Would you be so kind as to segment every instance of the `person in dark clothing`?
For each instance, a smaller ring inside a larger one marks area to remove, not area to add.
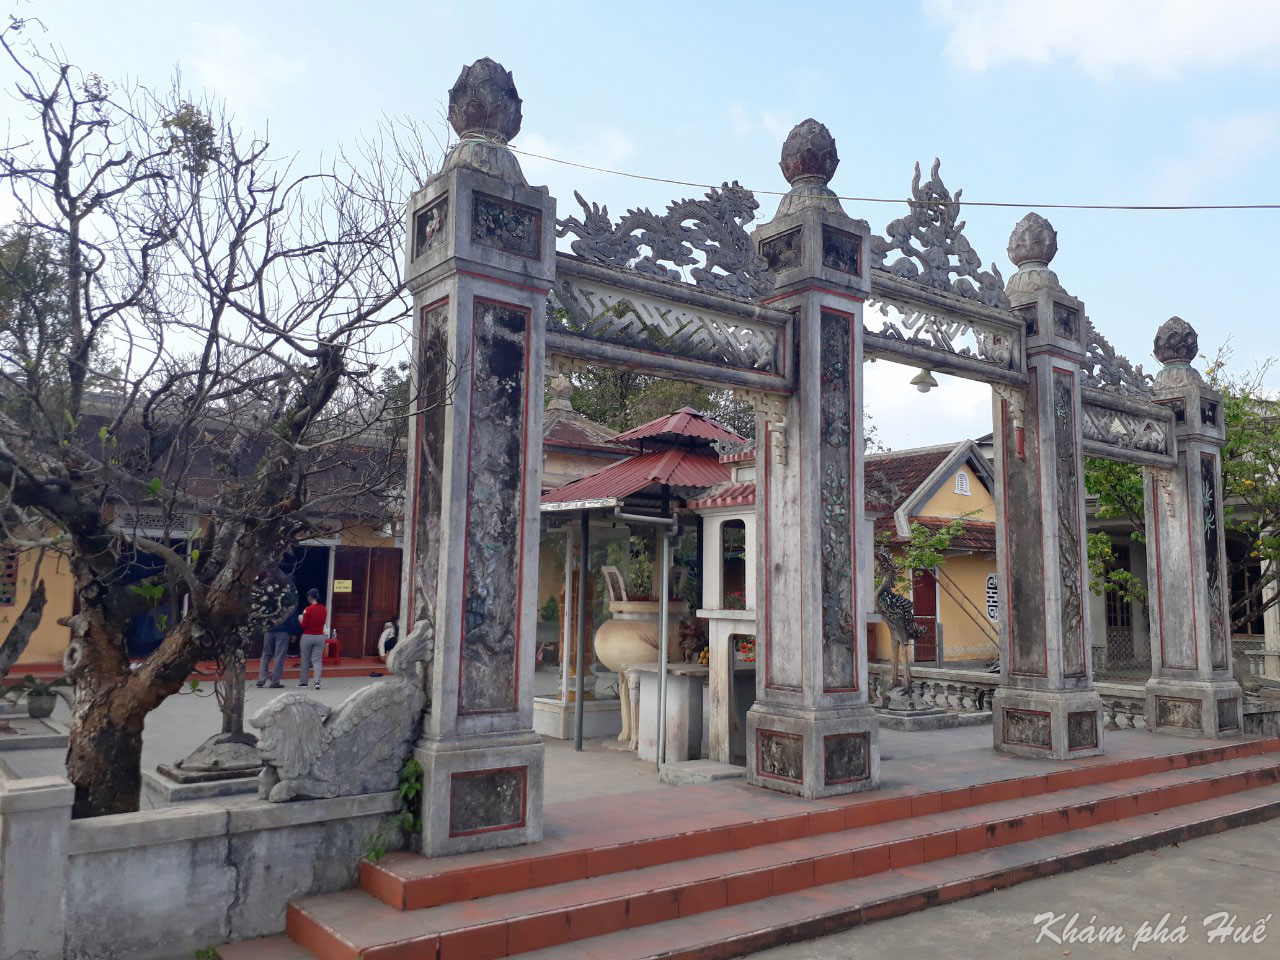
[[[295,605],[280,622],[269,627],[264,634],[258,678],[256,682],[256,687],[263,687],[267,679],[269,662],[274,661],[270,673],[270,688],[282,688],[281,679],[291,636],[294,631],[297,613]]]

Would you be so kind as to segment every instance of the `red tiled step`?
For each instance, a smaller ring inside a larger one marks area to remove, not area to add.
[[[376,864],[365,860],[359,865],[360,887],[393,907],[410,910],[524,890],[856,827],[892,822],[927,813],[961,809],[987,803],[1218,762],[1280,750],[1280,739],[1272,738],[1123,760],[1101,758],[992,782],[981,782],[980,771],[938,769],[938,780],[953,779],[947,789],[928,791],[902,787],[808,803],[793,797],[756,790],[743,791],[740,805],[725,804],[723,792],[708,793],[708,803],[700,806],[696,787],[683,788],[684,809],[700,828],[673,835],[667,808],[618,810],[627,797],[612,798],[607,807],[614,819],[607,830],[593,830],[591,816],[599,816],[602,805],[595,801],[574,810],[575,832],[551,836],[535,847],[488,851],[434,860],[407,853],[392,853]],[[601,834],[617,838],[614,844],[599,844]],[[1026,770],[1025,762],[1009,769]],[[964,784],[966,774],[978,781]]]
[[[1067,872],[1163,846],[1280,816],[1280,786],[1270,786],[1193,804],[1160,814],[1149,814],[1004,847],[773,897],[767,901],[726,908],[703,916],[673,920],[520,954],[521,960],[722,960],[847,929],[865,923],[976,895],[1032,879]],[[429,952],[416,957],[432,958]]]
[[[288,934],[322,960],[350,960],[357,957],[384,959],[439,956],[441,960],[484,960],[703,913],[854,878],[925,864],[1280,783],[1280,760],[1270,754],[1163,772],[1116,782],[1069,789],[861,827],[806,836],[629,871],[408,912],[396,910],[358,890],[314,897],[289,905]]]

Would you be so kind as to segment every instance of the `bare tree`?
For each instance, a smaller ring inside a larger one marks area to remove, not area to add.
[[[37,376],[0,355],[0,491],[6,508],[34,519],[44,534],[37,544],[68,558],[78,603],[64,666],[75,687],[67,771],[76,788],[76,817],[137,809],[142,729],[146,715],[181,687],[198,662],[238,654],[255,578],[278,563],[290,544],[331,529],[332,517],[385,516],[386,499],[402,486],[401,425],[421,402],[382,391],[380,377],[402,346],[409,307],[400,270],[404,199],[428,174],[427,152],[412,125],[383,123],[378,134],[317,173],[298,173],[262,138],[243,135],[215,106],[171,92],[115,88],[26,41],[27,23],[15,20],[0,35],[24,122],[0,154],[0,178],[18,203],[20,227],[58,250],[63,295],[51,301],[22,286],[22,271],[7,272],[46,359]],[[132,621],[151,616],[164,638],[146,658],[132,664],[124,641]]]

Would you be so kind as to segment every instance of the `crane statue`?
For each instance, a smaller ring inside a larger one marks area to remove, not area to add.
[[[882,706],[900,709],[917,709],[923,706],[911,692],[911,664],[914,641],[924,635],[925,631],[916,621],[912,601],[894,591],[899,575],[898,566],[887,546],[878,546],[875,555],[877,568],[880,578],[874,597],[876,608],[889,628],[892,644],[892,672],[888,691],[884,694]],[[902,670],[898,669],[900,651],[902,655]]]

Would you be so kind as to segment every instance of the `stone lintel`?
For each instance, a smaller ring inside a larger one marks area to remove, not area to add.
[[[1058,760],[1066,760],[1103,754],[1103,705],[1100,696],[1092,689],[1071,691],[1023,690],[1001,686],[994,694],[992,714],[994,747],[1000,751],[1017,755]]]
[[[809,710],[758,701],[747,713],[747,779],[749,783],[811,799],[877,789],[880,778],[877,716],[869,704],[863,703],[838,709]]]
[[[1153,677],[1146,682],[1145,724],[1149,731],[1180,736],[1215,739],[1239,736],[1243,730],[1243,695],[1240,685],[1234,680],[1182,680],[1165,677]]]

